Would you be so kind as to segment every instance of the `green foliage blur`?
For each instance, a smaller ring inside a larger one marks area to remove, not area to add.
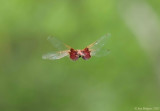
[[[156,72],[156,66],[147,52],[142,46],[136,36],[126,24],[124,19],[121,17],[118,6],[121,1],[111,0],[44,0],[1,0],[0,3],[0,111],[133,111],[138,107],[147,107],[151,108],[156,107],[160,107],[160,86],[159,79]],[[107,47],[111,50],[110,54],[104,57],[93,57],[86,61],[80,59],[77,61],[71,61],[68,57],[58,60],[43,60],[42,55],[50,51],[56,50],[47,40],[48,36],[52,35],[76,49],[82,49],[106,33],[111,33],[111,37],[107,43]],[[158,0],[148,0],[147,2],[155,11],[160,18],[160,9]]]

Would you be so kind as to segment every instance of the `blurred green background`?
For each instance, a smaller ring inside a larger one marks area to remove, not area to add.
[[[137,110],[136,108],[148,107],[149,108],[158,107],[160,111],[160,72],[159,68],[160,64],[160,47],[159,43],[160,31],[160,0],[131,0],[128,2],[125,0],[117,1],[119,0],[45,0],[47,1],[39,0],[1,0],[0,3],[0,111],[131,111]],[[48,35],[54,35],[59,39],[76,49],[81,49],[98,39],[101,36],[109,32],[112,36],[106,45],[112,52],[107,56],[98,58],[94,57],[87,61],[80,59],[75,62],[66,57],[62,59],[53,61],[46,60],[42,60],[42,54],[54,50],[54,48],[47,40]]]

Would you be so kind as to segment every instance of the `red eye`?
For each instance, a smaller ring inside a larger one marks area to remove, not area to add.
[[[77,51],[72,48],[71,48],[69,53],[70,55],[70,59],[74,60],[75,62],[79,57],[77,53]]]
[[[86,48],[81,52],[85,55],[81,57],[84,58],[82,59],[86,60],[90,58],[91,58],[90,52],[88,48]]]

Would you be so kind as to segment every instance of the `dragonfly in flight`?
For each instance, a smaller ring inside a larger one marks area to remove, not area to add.
[[[75,49],[64,43],[54,37],[49,36],[48,39],[53,45],[54,47],[58,49],[58,51],[53,52],[45,54],[42,57],[42,59],[54,60],[63,58],[64,57],[69,56],[71,60],[75,61],[82,57],[84,60],[88,60],[89,59],[93,56],[103,56],[107,55],[110,51],[107,49],[102,49],[106,43],[108,39],[111,35],[109,34],[107,34],[101,37],[97,40],[83,49],[82,50],[78,49]],[[102,54],[100,53],[101,51],[102,53]]]

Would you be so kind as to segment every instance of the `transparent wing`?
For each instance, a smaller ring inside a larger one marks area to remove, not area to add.
[[[110,52],[110,50],[109,49],[105,49],[102,51],[103,50],[97,51],[91,51],[91,55],[93,56],[100,57],[108,55]]]
[[[51,60],[60,59],[68,55],[69,55],[69,50],[65,50],[67,51],[62,51],[49,53],[42,56],[42,59],[46,59]]]
[[[108,33],[108,34],[105,35],[99,38],[99,39],[88,46],[86,47],[89,48],[91,51],[91,55],[94,56],[103,56],[107,55],[110,51],[109,49],[104,49],[104,47],[106,44],[108,40],[111,36],[112,35]]]
[[[60,51],[70,49],[71,47],[70,46],[55,38],[56,37],[49,36],[47,40],[51,42],[51,43],[56,49]]]

